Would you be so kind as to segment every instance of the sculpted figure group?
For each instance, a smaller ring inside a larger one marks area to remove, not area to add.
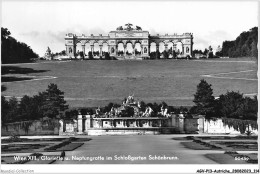
[[[122,113],[126,111],[127,108],[133,108],[134,112],[133,118],[134,117],[151,117],[153,112],[154,112],[152,108],[150,106],[146,106],[145,111],[141,111],[141,103],[138,101],[137,103],[134,99],[134,93],[133,95],[129,95],[128,97],[124,99],[121,106],[117,107],[112,106],[109,112],[103,113],[101,111],[100,107],[97,108],[95,113],[95,117],[101,117],[108,118],[117,117],[121,117]],[[162,106],[161,108],[161,112],[158,112],[158,115],[165,117],[169,117],[168,110],[165,106]]]
[[[124,30],[128,31],[135,30],[141,31],[143,29],[139,26],[134,27],[136,28],[132,28],[133,24],[127,23],[129,24],[125,24],[126,28],[124,28],[121,26],[120,26],[115,29],[119,31]]]

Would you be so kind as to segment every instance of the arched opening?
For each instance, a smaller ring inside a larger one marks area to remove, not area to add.
[[[105,42],[103,42],[101,46],[101,51],[100,49],[100,45],[99,48],[99,52],[101,58],[102,56],[102,58],[106,55],[104,54],[108,52],[108,44]]]
[[[94,58],[99,58],[100,54],[100,48],[98,43],[96,43],[98,42],[94,43],[94,47],[93,54]]]
[[[153,41],[150,45],[150,53],[155,52],[156,52],[156,43],[154,42]]]
[[[123,43],[118,43],[117,55],[119,56],[123,56],[124,54],[124,47]]]
[[[91,52],[91,50],[90,43],[86,43],[85,46],[85,57],[89,58],[89,52]]]
[[[151,42],[150,47],[150,59],[156,59],[156,43],[155,42]]]
[[[162,42],[160,42],[159,45],[159,52],[162,53],[165,49],[165,44]]]
[[[176,45],[176,54],[178,55],[182,55],[183,53],[183,46],[182,42],[177,42]]]
[[[105,41],[103,44],[102,51],[102,52],[106,53],[104,52],[108,52],[108,45]]]
[[[128,42],[126,46],[126,55],[130,56],[131,55],[133,54],[133,47],[132,43]]]
[[[136,41],[134,49],[135,51],[135,55],[138,56],[136,55],[141,55],[141,45],[138,41],[137,43]]]
[[[168,50],[169,58],[173,58],[173,43],[172,42],[168,42]]]
[[[75,57],[78,59],[84,58],[83,57],[83,53],[82,46],[81,42],[78,42],[76,45],[76,53]]]
[[[159,46],[160,58],[163,58],[163,54],[162,56],[161,52],[162,54],[165,49],[165,45],[162,41],[161,43],[160,41]]]

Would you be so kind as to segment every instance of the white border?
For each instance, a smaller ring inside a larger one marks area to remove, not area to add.
[[[113,174],[120,173],[147,173],[151,174],[156,173],[196,173],[198,169],[208,169],[208,173],[210,173],[210,169],[213,170],[223,170],[244,169],[259,170],[258,164],[254,165],[228,165],[224,164],[214,165],[201,164],[191,165],[184,164],[180,165],[179,164],[167,165],[169,164],[161,165],[146,165],[136,164],[138,165],[133,164],[125,165],[121,164],[117,165],[116,164],[112,165],[87,164],[75,165],[53,165],[55,164],[47,165],[42,164],[40,165],[1,165],[1,173],[44,173],[87,173],[109,173]],[[260,0],[250,0],[258,2],[258,28],[259,30]],[[259,42],[260,36],[258,32],[258,58],[260,58],[260,47]],[[148,3],[151,1],[158,1],[156,0],[142,0]],[[116,3],[120,2],[120,0],[110,0]],[[226,0],[229,1],[247,1],[245,0]],[[0,0],[0,9],[2,9],[2,0]],[[43,0],[47,2],[51,2],[51,0]],[[258,108],[260,107],[260,102],[258,102]],[[198,1],[208,1],[206,0],[195,0]],[[184,2],[191,0],[183,0]],[[258,68],[260,64],[258,60]],[[258,80],[258,85],[259,87],[260,83]],[[260,92],[260,90],[258,87],[258,93]],[[31,0],[23,0],[26,1],[33,1]],[[138,0],[130,0],[133,1],[140,1]],[[162,0],[165,1],[172,1],[170,0]],[[2,24],[0,19],[0,26]],[[258,118],[258,125],[260,123]],[[13,1],[19,1],[17,0],[10,0]],[[258,143],[258,149],[260,146]],[[259,150],[257,155],[259,156]],[[53,0],[54,1],[60,1],[58,0]],[[258,76],[260,75],[258,71]],[[67,0],[60,0],[63,1]],[[87,0],[92,1],[94,0]],[[179,1],[181,0],[174,0]],[[1,47],[0,52],[1,54]],[[259,157],[258,161],[259,164]],[[83,1],[79,0],[77,1]],[[97,1],[103,1],[99,0]],[[225,1],[221,0],[219,1]]]

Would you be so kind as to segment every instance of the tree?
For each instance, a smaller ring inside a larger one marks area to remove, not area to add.
[[[20,119],[22,119],[29,120],[35,118],[33,117],[37,117],[37,115],[35,115],[34,111],[33,98],[30,97],[26,95],[22,97],[19,105],[19,115]]]
[[[84,56],[83,51],[80,51],[79,54],[80,58],[84,59]]]
[[[64,92],[60,91],[57,86],[56,84],[51,84],[47,87],[49,88],[44,92],[43,93],[44,100],[42,108],[43,112],[43,116],[45,117],[54,118],[60,114],[60,113],[66,111],[64,110],[68,109],[68,105],[66,105],[66,101],[64,99]]]
[[[77,119],[78,114],[78,110],[74,109],[72,110],[66,111],[64,117],[64,119],[69,120]]]
[[[105,60],[110,60],[111,59],[109,53],[107,52],[105,52]]]
[[[26,95],[22,97],[20,102],[14,97],[10,98],[8,102],[3,96],[1,97],[2,103],[1,102],[2,111],[1,113],[2,123],[12,122],[19,121],[24,121],[42,119],[43,117],[54,118],[64,113],[64,111],[68,109],[68,105],[66,105],[66,101],[64,99],[64,95],[63,97],[64,92],[60,91],[55,84],[50,84],[47,90],[43,92],[39,92],[39,94],[32,97]]]
[[[215,56],[216,55],[218,57],[222,57],[223,56],[222,49],[220,46],[221,45],[219,45],[216,50]]]
[[[241,105],[243,101],[243,94],[242,94],[238,92],[233,92],[227,92],[225,95],[221,94],[218,100],[220,101],[218,102],[220,106],[220,112],[222,117],[233,118],[238,118],[242,116],[241,113]]]
[[[164,59],[168,59],[169,55],[167,51],[165,49],[163,52],[163,57]]]
[[[5,97],[3,96],[1,96],[1,118],[2,124],[6,123],[8,119],[7,115],[9,111],[9,104]]]
[[[176,58],[176,53],[174,49],[173,52],[173,59]]]
[[[199,114],[204,114],[207,116],[209,116],[210,113],[213,113],[214,109],[214,102],[213,89],[211,88],[211,84],[208,84],[203,78],[197,86],[197,91],[195,95],[194,94],[194,98],[193,102],[195,103],[196,112]]]
[[[247,56],[258,57],[257,52],[258,34],[258,27],[254,27],[248,31],[244,32],[241,33],[236,39],[237,40],[229,41],[224,41],[222,45],[222,50],[223,56],[234,57],[243,57]]]
[[[258,55],[257,42],[255,41],[253,41],[251,45],[252,50],[251,48],[251,54],[249,54],[253,57],[256,57],[257,59]]]
[[[203,54],[202,50],[199,50],[195,49],[194,51],[193,49],[193,54]]]
[[[31,47],[25,44],[26,43],[19,42],[14,38],[11,36],[11,32],[6,28],[2,28],[1,26],[1,57],[2,63],[13,63],[24,62],[28,62],[32,61],[31,58],[35,58],[40,57],[30,48]]]
[[[144,101],[141,101],[140,104],[140,109],[143,113],[144,111],[145,113],[146,105]]]
[[[2,44],[4,40],[8,39],[8,38],[11,34],[9,30],[6,28],[1,27],[1,42]]]
[[[219,113],[221,117],[230,118],[242,119],[249,120],[256,120],[257,118],[258,107],[256,106],[258,105],[257,98],[255,97],[252,99],[248,97],[243,98],[243,94],[242,94],[238,92],[230,91],[232,92],[228,92],[224,95],[221,95],[217,102],[218,104],[218,110],[221,112]]]
[[[150,59],[156,59],[156,52],[151,52],[150,55]]]
[[[203,53],[205,55],[207,55],[209,51],[206,47]]]
[[[91,51],[89,51],[88,54],[88,58],[91,60],[93,60],[93,55]]]
[[[18,115],[19,114],[18,109],[18,101],[16,97],[12,97],[9,99],[8,106],[8,112],[6,116],[6,121],[8,122],[17,121],[17,118],[19,118]]]
[[[213,50],[211,46],[209,46],[208,53],[207,54],[207,58],[213,58]]]

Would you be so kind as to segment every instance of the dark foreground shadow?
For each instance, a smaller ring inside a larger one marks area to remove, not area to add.
[[[1,85],[1,92],[6,91],[7,88],[5,87],[7,86]]]
[[[19,81],[30,80],[34,78],[24,77],[9,77],[7,76],[3,77],[2,75],[1,80],[3,82],[12,82]],[[6,86],[5,89],[6,91]],[[3,89],[3,86],[2,87]]]
[[[35,70],[31,68],[24,68],[16,66],[2,66],[1,69],[2,69],[1,71],[2,75],[9,74],[21,74],[36,73],[41,73],[49,71],[50,70]]]

